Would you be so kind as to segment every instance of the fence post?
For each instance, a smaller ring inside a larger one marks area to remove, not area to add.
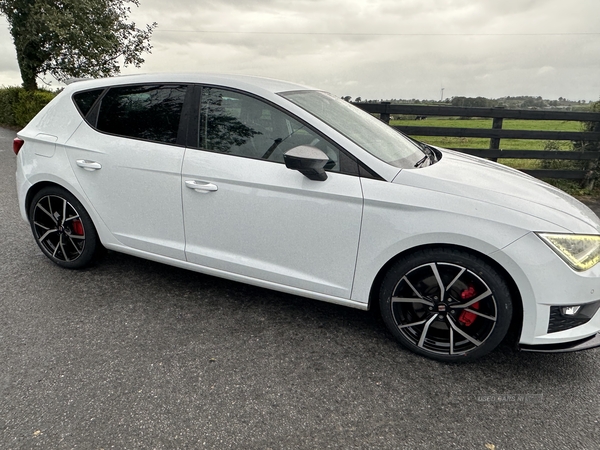
[[[594,188],[595,182],[599,175],[598,169],[600,164],[600,160],[590,160],[586,166],[586,172],[582,181],[581,185],[584,189],[591,190]],[[581,143],[582,147],[582,151],[596,151],[600,150],[600,142],[586,142],[584,141]],[[584,122],[584,128],[588,131],[595,132],[600,130],[600,122]],[[593,108],[600,110],[600,102]]]
[[[493,118],[492,129],[502,129],[503,125],[503,119],[504,118],[501,117],[497,118]],[[500,138],[491,138],[490,140],[490,144],[489,149],[499,150],[500,148]],[[490,158],[492,161],[497,162],[497,158]],[[500,107],[495,107],[498,109],[504,109],[504,105]]]
[[[392,102],[381,102],[382,107],[383,105],[383,111],[385,112],[380,113],[380,120],[389,125],[390,119],[390,115],[388,107],[391,103]]]

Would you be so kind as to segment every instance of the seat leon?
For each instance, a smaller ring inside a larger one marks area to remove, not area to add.
[[[345,101],[320,90],[280,81],[252,77],[206,74],[152,74],[83,81],[70,84],[19,133],[13,146],[18,160],[16,177],[21,215],[29,222],[36,244],[51,261],[64,268],[77,269],[90,265],[104,248],[208,274],[315,299],[366,310],[376,306],[391,334],[406,348],[425,356],[444,361],[473,360],[492,351],[515,329],[519,349],[534,351],[569,351],[600,346],[600,220],[591,210],[561,191],[508,167],[414,141]]]

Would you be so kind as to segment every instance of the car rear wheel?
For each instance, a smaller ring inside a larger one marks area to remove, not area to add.
[[[90,217],[82,205],[71,193],[60,187],[47,187],[40,190],[32,200],[29,212],[30,224],[36,242],[45,255],[56,264],[62,267],[72,269],[79,269],[89,266],[94,260],[101,246],[94,226]]]
[[[512,316],[512,306],[509,288],[497,271],[483,260],[469,253],[455,249],[442,248],[419,251],[393,265],[385,277],[380,290],[380,304],[382,317],[388,328],[401,344],[419,354],[441,361],[463,361],[476,359],[492,351],[503,339],[508,331]]]

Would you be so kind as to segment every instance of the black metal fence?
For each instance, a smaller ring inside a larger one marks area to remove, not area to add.
[[[501,150],[501,139],[524,139],[558,141],[574,141],[586,143],[600,143],[600,132],[578,132],[537,130],[519,130],[503,129],[503,119],[544,120],[594,122],[600,122],[600,113],[587,112],[534,110],[523,110],[499,108],[459,107],[393,104],[383,102],[379,103],[353,103],[358,107],[370,113],[379,114],[380,119],[389,124],[391,116],[410,115],[418,119],[433,116],[479,118],[493,118],[491,129],[418,126],[393,126],[408,135],[420,136],[469,137],[490,139],[489,149],[452,148],[464,153],[494,160],[501,158],[547,160],[569,160],[588,161],[587,168],[578,170],[534,169],[521,169],[522,171],[538,178],[554,178],[580,180],[596,177],[600,159],[600,151],[519,150]]]

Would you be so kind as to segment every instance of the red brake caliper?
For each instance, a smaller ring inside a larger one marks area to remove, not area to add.
[[[463,310],[459,316],[458,321],[464,326],[468,326],[472,325],[475,320],[477,316],[473,313],[465,310]],[[461,294],[461,300],[468,300],[476,296],[477,294],[473,286],[470,286],[469,288],[462,291]],[[478,310],[479,308],[479,302],[477,302],[471,305],[471,309]]]
[[[80,235],[81,237],[84,233],[83,226],[81,221],[77,219],[76,219],[71,222],[73,233],[76,235]]]

